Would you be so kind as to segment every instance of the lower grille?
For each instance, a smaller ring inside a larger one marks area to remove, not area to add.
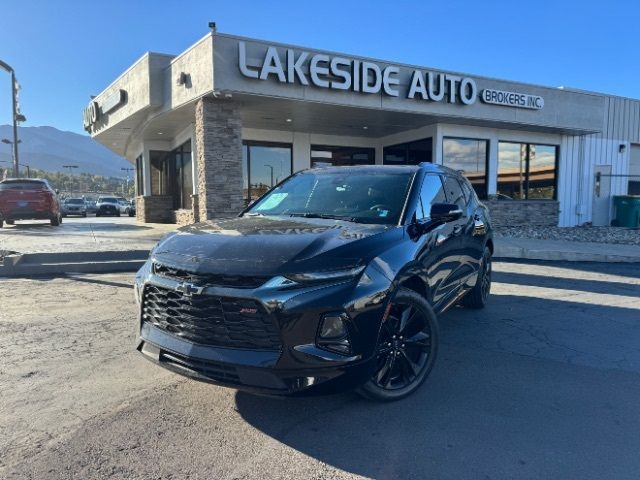
[[[142,319],[163,330],[186,340],[200,344],[221,347],[266,350],[279,350],[281,346],[279,333],[270,316],[259,303],[252,300],[204,295],[186,296],[179,292],[153,285],[148,285],[144,288],[142,303]]]
[[[167,352],[161,351],[159,358],[160,362],[180,370],[185,370],[197,373],[214,380],[229,383],[239,383],[239,376],[237,375],[235,367],[218,362],[193,358]]]

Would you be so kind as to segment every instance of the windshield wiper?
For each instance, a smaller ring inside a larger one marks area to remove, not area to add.
[[[359,219],[355,217],[342,216],[327,214],[314,213],[308,212],[304,213],[300,212],[301,213],[290,213],[289,216],[294,217],[314,218],[339,220],[351,222],[355,223],[359,223]]]

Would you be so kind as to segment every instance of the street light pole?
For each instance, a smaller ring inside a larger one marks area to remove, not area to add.
[[[27,119],[22,115],[17,112],[17,89],[15,73],[14,69],[6,63],[0,60],[0,67],[11,74],[12,96],[12,108],[13,130],[13,162],[14,177],[19,179],[19,165],[18,142],[17,124],[18,120],[23,121]]]
[[[268,164],[265,164],[263,165],[270,168],[270,187],[272,188],[274,185],[274,168],[273,166]]]
[[[128,187],[129,178],[130,172],[134,171],[135,169],[131,167],[121,167],[121,170],[126,172],[127,177],[126,178],[126,194],[127,196],[129,192]]]
[[[64,165],[61,167],[65,168],[69,170],[70,181],[71,187],[72,185],[71,179],[72,175],[72,170],[75,169],[80,168],[76,165]],[[71,191],[70,193],[72,193]]]

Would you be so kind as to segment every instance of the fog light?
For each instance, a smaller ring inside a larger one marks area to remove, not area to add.
[[[323,317],[320,327],[317,343],[319,347],[342,354],[346,354],[350,353],[351,347],[346,322],[346,316],[343,314],[328,314]]]

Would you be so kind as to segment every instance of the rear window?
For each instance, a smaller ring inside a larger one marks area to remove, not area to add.
[[[104,197],[99,199],[99,202],[108,203],[118,203],[118,201],[116,198],[110,197]]]
[[[0,182],[0,190],[46,190],[47,188],[46,184],[41,181],[29,181],[21,180],[19,181],[6,181]]]
[[[68,204],[80,205],[84,204],[84,201],[81,199],[69,199],[64,202]]]

